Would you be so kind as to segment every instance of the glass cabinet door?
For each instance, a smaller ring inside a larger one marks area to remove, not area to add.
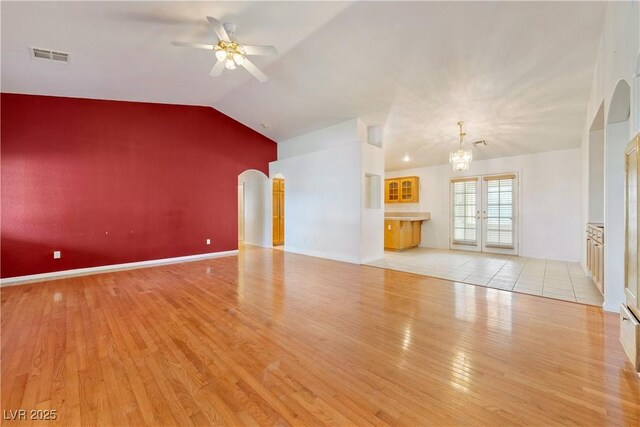
[[[390,202],[398,201],[399,199],[399,185],[398,181],[390,181],[388,185],[389,186],[388,191],[388,197]]]
[[[406,180],[406,179],[401,181],[401,200],[404,201],[409,201],[413,199],[413,181],[411,180]]]

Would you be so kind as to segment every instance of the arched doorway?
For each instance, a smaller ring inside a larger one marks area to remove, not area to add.
[[[604,245],[604,305],[609,310],[617,310],[624,299],[624,242],[624,197],[625,179],[624,150],[630,139],[630,122],[631,88],[625,80],[620,80],[615,87],[610,99],[606,116],[605,135],[605,208],[604,213],[605,225],[604,232],[605,236]]]
[[[238,233],[239,247],[243,244],[267,247],[271,247],[270,237],[271,237],[268,211],[270,199],[270,181],[266,175],[260,171],[251,169],[243,172],[238,177]]]
[[[276,174],[272,181],[272,243],[274,247],[283,246],[285,242],[285,182],[283,174]]]

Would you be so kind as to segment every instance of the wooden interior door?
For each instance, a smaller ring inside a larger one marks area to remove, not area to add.
[[[639,278],[639,253],[638,224],[639,220],[638,213],[638,172],[640,135],[626,147],[625,154],[625,247],[625,290],[627,306],[633,311],[636,316],[640,317]]]
[[[284,184],[284,179],[274,178],[273,181],[273,194],[272,201],[273,205],[272,209],[273,243],[274,246],[284,245],[284,219],[285,215],[284,200],[284,193],[285,189]]]

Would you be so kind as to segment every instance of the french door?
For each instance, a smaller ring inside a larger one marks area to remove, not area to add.
[[[518,255],[518,226],[517,215],[518,209],[517,202],[518,178],[516,174],[502,174],[455,178],[451,179],[450,184],[450,248],[477,251]]]

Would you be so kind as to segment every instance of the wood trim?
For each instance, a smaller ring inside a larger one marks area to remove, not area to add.
[[[450,179],[450,183],[463,182],[478,181],[478,177],[461,177],[459,178],[452,178]]]
[[[500,180],[507,179],[516,179],[516,174],[501,174],[503,175],[499,175],[485,176],[483,177],[484,181]]]
[[[404,179],[419,178],[418,176],[400,176],[396,177],[386,178],[385,181],[392,180],[400,180]]]

